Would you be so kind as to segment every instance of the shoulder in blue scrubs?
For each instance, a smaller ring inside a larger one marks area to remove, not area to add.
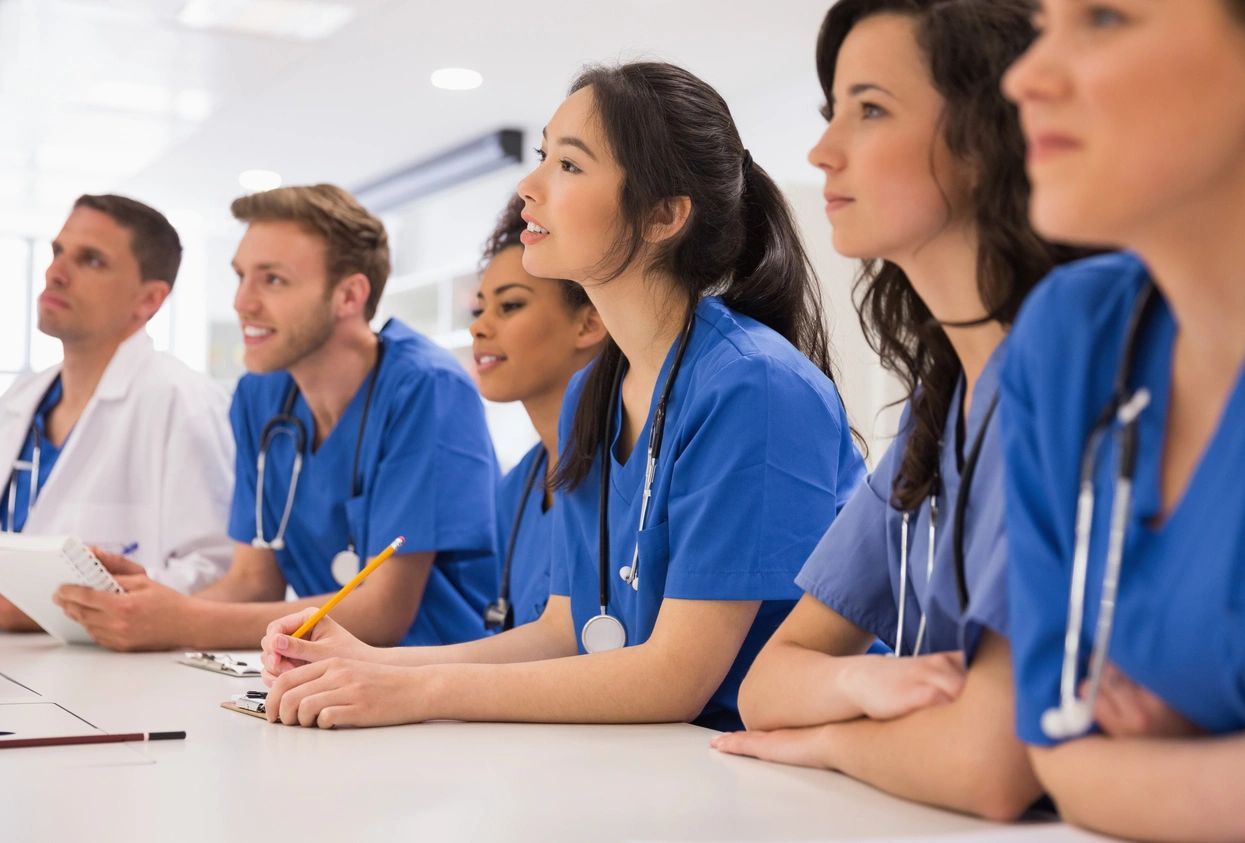
[[[1026,303],[1016,326],[1002,377],[1001,415],[1008,495],[1010,634],[1017,688],[1018,731],[1022,739],[1032,744],[1053,744],[1039,726],[1043,711],[1057,705],[1074,544],[1074,526],[1082,452],[1094,422],[1110,400],[1131,310],[1149,275],[1135,256],[1116,254],[1090,259],[1055,271]],[[1171,360],[1177,325],[1160,295],[1138,338],[1130,388],[1148,387],[1152,401],[1139,418],[1137,465],[1108,657],[1121,671],[1211,734],[1245,730],[1245,484],[1240,479],[1245,460],[1245,383],[1240,372],[1221,420],[1174,510],[1161,523],[1160,468],[1170,396]],[[1113,430],[1095,466],[1097,509],[1091,544],[1079,676],[1084,677],[1091,636],[1098,618],[1108,526],[1115,477],[1117,430]]]
[[[274,552],[286,581],[300,597],[336,592],[340,586],[331,574],[331,559],[352,540],[363,559],[374,555],[401,534],[410,552],[437,551],[416,619],[401,644],[446,644],[483,636],[482,610],[494,588],[492,549],[497,467],[478,392],[450,354],[394,319],[379,334],[386,348],[363,433],[359,458],[360,495],[352,497],[352,470],[368,384],[366,378],[334,428],[315,451],[308,440],[283,549]],[[230,414],[237,445],[237,472],[228,534],[236,541],[250,543],[256,534],[255,507],[256,462],[261,431],[268,420],[279,413],[293,381],[288,372],[243,376],[235,394]],[[270,540],[276,535],[288,491],[294,455],[293,439],[288,436],[271,437],[265,473],[263,536]],[[308,407],[300,395],[293,411],[311,433],[315,427]]]
[[[44,488],[55,464],[68,439],[58,447],[51,442],[47,432],[47,420],[50,413],[60,401],[63,393],[61,377],[57,375],[47,393],[37,407],[31,422],[32,430],[28,432],[17,459],[27,464],[32,464],[35,450],[35,437],[38,437],[39,455],[38,477],[35,486],[34,501],[38,500],[38,491]],[[5,498],[0,510],[0,532],[21,532],[30,513],[33,469],[22,471],[14,470],[10,477],[11,486],[5,490]],[[8,524],[10,504],[13,510],[13,525]]]
[[[963,453],[976,441],[997,392],[1000,363],[1007,341],[997,346],[975,385],[963,436],[957,434],[962,416],[963,377],[952,398],[939,458],[940,484],[932,575],[928,574],[930,507],[928,498],[909,519],[907,604],[905,608],[902,653],[912,655],[922,612],[927,618],[921,653],[962,650],[970,660],[984,628],[1006,636],[1006,548],[1003,518],[1003,478],[999,426],[994,417],[986,427],[964,518],[965,577],[969,595],[968,610],[961,615],[954,568],[953,539],[956,501],[960,490]],[[910,404],[904,411],[897,436],[870,477],[830,527],[796,579],[800,587],[846,619],[895,649],[900,590],[902,514],[890,505],[892,489],[908,439]]]
[[[550,540],[553,519],[551,512],[544,507],[544,477],[545,453],[543,445],[538,442],[501,481],[498,492],[496,537],[498,551],[496,577],[500,584],[516,516],[521,512],[511,565],[510,598],[514,613],[514,625],[518,626],[535,620],[542,614],[549,597]],[[541,465],[532,488],[524,498],[524,485],[534,464],[539,461]]]
[[[610,613],[624,624],[628,645],[643,643],[651,635],[663,598],[763,601],[731,670],[696,722],[718,729],[740,728],[736,699],[739,684],[757,653],[800,597],[793,576],[864,475],[864,465],[853,443],[845,412],[833,383],[775,331],[731,310],[717,298],[706,298],[697,307],[693,333],[667,408],[666,432],[657,465],[646,529],[637,537],[650,418],[673,361],[676,343],[667,355],[655,389],[649,418],[626,462],[617,461],[617,436],[611,444],[611,484],[608,513],[611,544]],[[555,505],[551,592],[570,596],[576,634],[599,611],[597,534],[600,459],[584,481]],[[560,441],[566,442],[585,376],[581,372],[569,384],[560,421]],[[640,559],[639,587],[635,591],[618,577],[618,567],[629,563],[638,540]]]

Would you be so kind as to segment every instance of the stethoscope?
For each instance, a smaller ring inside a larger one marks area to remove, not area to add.
[[[979,430],[966,456],[956,497],[953,520],[952,551],[960,614],[967,610],[969,598],[964,547],[964,523],[973,480],[986,434],[998,402],[997,392],[985,413]],[[900,574],[898,616],[894,656],[902,656],[905,609],[907,603],[910,511],[902,514],[900,544]],[[932,483],[933,492],[929,498],[929,519],[926,570],[927,583],[932,579],[937,531],[939,475],[936,469]],[[912,655],[920,655],[928,618],[923,605]]]
[[[509,535],[504,561],[498,599],[490,604],[483,613],[485,628],[491,631],[504,631],[513,628],[514,622],[513,606],[510,601],[512,561],[524,513],[540,470],[547,458],[544,448],[533,462],[525,478],[522,492]]]
[[[626,642],[626,631],[621,621],[609,614],[609,530],[608,521],[612,452],[613,420],[618,408],[619,395],[625,367],[620,362],[613,381],[601,447],[601,468],[598,527],[599,549],[599,613],[585,621],[581,631],[581,639],[586,653],[597,653],[622,648]],[[655,409],[647,444],[645,477],[643,487],[636,543],[630,564],[620,567],[618,574],[634,591],[639,589],[639,534],[646,528],[648,508],[664,431],[667,404],[681,366],[691,335],[696,314],[693,307],[679,341],[673,362]]]
[[[1111,635],[1128,518],[1132,498],[1137,450],[1137,420],[1152,398],[1145,387],[1129,390],[1134,352],[1146,316],[1157,293],[1151,281],[1138,297],[1129,318],[1121,359],[1115,375],[1112,397],[1091,428],[1081,459],[1072,572],[1060,684],[1060,704],[1043,712],[1040,727],[1050,739],[1061,740],[1081,736],[1090,730]],[[1090,541],[1095,511],[1094,471],[1103,442],[1117,423],[1119,427],[1119,453],[1098,617],[1093,639],[1088,675],[1089,687],[1084,698],[1077,698],[1077,675],[1087,582]]]
[[[16,533],[15,524],[16,511],[17,485],[20,472],[29,471],[31,475],[30,488],[26,509],[28,518],[36,503],[40,490],[40,471],[42,447],[41,438],[35,418],[32,418],[25,441],[31,443],[31,460],[14,459],[6,495],[7,522],[5,532]],[[59,380],[59,375],[46,390],[37,407],[41,408],[56,387]],[[37,408],[35,415],[39,412]]]
[[[279,551],[286,547],[285,535],[303,465],[303,456],[308,440],[306,427],[293,411],[299,391],[296,383],[292,383],[285,397],[281,412],[271,418],[262,428],[257,459],[257,479],[255,499],[256,534],[251,543],[255,548]],[[270,541],[263,536],[263,508],[267,452],[273,440],[280,435],[288,436],[294,441],[295,449],[290,482],[276,535]],[[362,492],[359,471],[361,449],[374,390],[385,351],[384,342],[378,336],[376,361],[369,375],[369,381],[359,425],[351,472],[351,498],[358,497]],[[340,584],[345,585],[360,571],[360,559],[348,527],[347,548],[335,555],[331,563],[332,576]]]
[[[17,486],[19,472],[26,471],[31,472],[30,490],[26,509],[28,518],[36,502],[40,490],[39,475],[41,456],[40,434],[33,420],[25,440],[30,443],[33,438],[31,460],[14,459],[7,491],[7,511],[6,532],[15,533]]]

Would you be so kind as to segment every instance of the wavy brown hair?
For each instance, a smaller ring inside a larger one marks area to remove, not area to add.
[[[826,101],[831,103],[837,56],[850,31],[863,20],[883,13],[909,17],[915,22],[917,43],[927,60],[933,85],[945,102],[938,127],[951,154],[972,166],[977,178],[971,201],[979,245],[976,282],[980,298],[990,318],[1009,326],[1028,292],[1054,265],[1072,254],[1039,238],[1028,220],[1029,185],[1025,172],[1025,146],[1016,110],[999,91],[1002,74],[1036,36],[1030,21],[1036,5],[1028,0],[838,0],[824,19],[817,45],[817,70]],[[854,289],[858,315],[866,337],[885,368],[899,375],[911,405],[907,443],[892,489],[891,505],[903,511],[915,510],[932,492],[946,420],[962,368],[943,326],[934,317],[899,266],[883,260],[867,260],[863,264]]]
[[[521,217],[524,205],[522,197],[516,194],[510,200],[500,214],[494,229],[485,242],[479,268],[481,272],[500,252],[513,247],[523,248],[520,236],[528,225]],[[558,279],[565,305],[573,314],[580,308],[591,304],[583,287],[569,280]]]

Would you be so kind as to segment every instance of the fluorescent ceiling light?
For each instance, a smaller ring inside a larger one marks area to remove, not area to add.
[[[189,0],[178,15],[178,22],[189,28],[223,30],[248,34],[308,41],[321,40],[334,34],[353,18],[355,11],[349,5],[313,0]]]
[[[483,79],[482,75],[474,70],[463,68],[440,68],[431,74],[430,81],[436,87],[441,89],[458,91],[475,89],[481,86]]]
[[[375,214],[401,207],[442,190],[460,185],[493,171],[522,161],[522,132],[515,129],[503,129],[480,137],[420,161],[353,190],[356,199]]]
[[[249,192],[260,192],[280,187],[282,183],[282,178],[278,172],[262,169],[249,169],[239,174],[238,180],[240,185]]]

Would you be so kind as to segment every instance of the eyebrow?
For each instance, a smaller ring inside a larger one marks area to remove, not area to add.
[[[571,146],[579,149],[595,162],[598,161],[597,157],[585,142],[578,138],[571,136],[562,137],[557,140],[559,144]],[[542,129],[542,137],[547,138],[547,130]]]
[[[871,91],[877,91],[893,98],[898,99],[893,93],[884,87],[876,83],[865,82],[863,83],[857,83],[849,87],[847,92],[848,96],[855,97]]]
[[[255,265],[255,269],[263,271],[278,269],[286,272],[290,272],[291,268],[279,262],[266,262]],[[241,273],[243,271],[236,261],[231,261],[231,266],[235,272]]]
[[[536,291],[531,286],[518,282],[512,282],[498,287],[493,291],[493,295],[499,295],[513,288],[523,289],[533,293]],[[482,300],[486,297],[483,292],[478,290],[476,294],[477,300]]]

